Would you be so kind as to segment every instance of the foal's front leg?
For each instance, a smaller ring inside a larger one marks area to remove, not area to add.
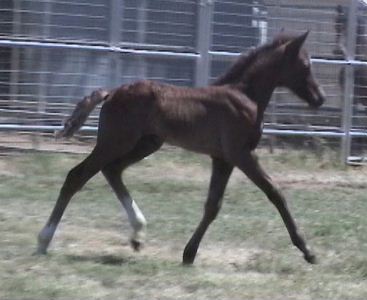
[[[201,221],[193,235],[190,240],[187,244],[184,251],[183,256],[183,264],[193,264],[199,245],[207,229],[212,222],[216,217],[221,207],[222,199],[226,186],[233,169],[233,166],[224,161],[220,159],[213,158],[212,163],[212,172],[208,195],[207,200],[205,206],[204,214]]]
[[[251,180],[266,194],[268,198],[275,206],[279,212],[283,220],[288,231],[293,244],[303,252],[305,260],[310,263],[316,263],[316,259],[315,255],[311,252],[306,243],[304,239],[299,232],[296,223],[291,215],[284,197],[276,187],[267,174],[263,170],[259,164],[255,155],[251,152],[247,152],[235,163],[247,176]]]

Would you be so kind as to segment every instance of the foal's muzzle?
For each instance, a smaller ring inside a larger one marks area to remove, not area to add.
[[[311,95],[312,100],[307,102],[309,103],[309,105],[313,108],[319,108],[325,102],[326,98],[324,90],[321,87],[317,86],[312,90]]]
[[[324,101],[325,103],[325,97],[323,96],[321,96],[316,99],[316,100],[311,103],[310,104],[311,107],[314,108],[318,108],[323,105]]]

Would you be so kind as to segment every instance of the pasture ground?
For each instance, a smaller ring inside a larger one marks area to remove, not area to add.
[[[126,171],[125,176],[127,185],[149,222],[145,248],[139,253],[133,253],[128,244],[130,231],[125,214],[101,175],[97,175],[73,199],[67,210],[47,256],[33,256],[37,234],[50,214],[59,190],[69,169],[86,155],[25,152],[21,155],[0,157],[0,299],[263,299],[362,299],[367,299],[367,171],[366,167],[346,168],[331,163],[337,159],[327,151],[321,159],[309,153],[294,151],[289,153],[277,152],[271,155],[264,151],[260,152],[261,162],[285,194],[292,212],[319,259],[319,265],[309,265],[304,261],[300,252],[292,246],[279,215],[261,192],[236,170],[226,191],[223,209],[204,239],[193,267],[182,267],[181,262],[182,250],[200,220],[210,174],[210,162],[208,158],[173,148],[166,148]]]

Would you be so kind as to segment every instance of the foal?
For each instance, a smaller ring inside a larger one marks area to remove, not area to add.
[[[271,42],[256,49],[247,55],[241,55],[232,67],[210,87],[200,88],[185,88],[148,81],[144,81],[122,86],[110,92],[97,91],[79,103],[59,136],[71,136],[83,123],[89,114],[98,103],[104,102],[101,111],[96,146],[88,157],[69,172],[51,215],[38,237],[38,253],[45,253],[67,205],[74,194],[97,172],[102,171],[127,212],[130,223],[134,231],[131,241],[133,247],[138,250],[142,242],[146,221],[138,206],[131,198],[121,178],[121,174],[124,169],[156,151],[166,142],[189,150],[206,154],[212,157],[212,172],[208,195],[202,220],[185,248],[183,255],[183,263],[189,264],[193,263],[200,243],[209,225],[217,216],[225,189],[233,168],[237,167],[264,192],[278,210],[286,226],[292,241],[303,253],[305,259],[310,263],[315,263],[315,257],[300,234],[287,206],[285,199],[259,164],[253,152],[261,138],[264,113],[274,89],[279,86],[287,87],[313,107],[319,107],[324,101],[324,94],[312,75],[309,56],[302,46],[308,33],[297,36],[280,35]]]

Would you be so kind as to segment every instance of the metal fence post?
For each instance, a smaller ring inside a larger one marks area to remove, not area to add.
[[[46,112],[47,104],[47,95],[48,91],[47,87],[48,81],[48,75],[47,73],[49,69],[49,58],[50,58],[48,49],[41,49],[41,57],[39,78],[38,97],[38,102],[37,109],[39,116],[39,121],[38,123],[42,125],[44,122],[42,115]],[[43,21],[42,34],[42,39],[47,40],[50,36],[50,31],[51,15],[53,8],[53,2],[44,2],[44,9],[42,17]]]
[[[10,97],[9,97],[12,102],[18,99],[19,95],[18,86],[19,82],[20,64],[20,49],[16,48],[9,47],[11,52],[11,64],[10,87]],[[14,1],[13,14],[13,36],[18,37],[21,32],[21,15],[20,10],[21,12],[21,6],[19,1]]]
[[[110,13],[109,44],[114,47],[118,47],[121,41],[122,28],[123,8],[123,4],[124,0],[111,0],[110,5]],[[114,87],[121,84],[120,80],[122,69],[122,62],[120,58],[121,54],[117,52],[110,53],[111,59],[110,63],[112,71],[110,75],[111,85]]]
[[[145,0],[140,0],[138,1],[137,22],[137,42],[142,45],[146,43],[147,27],[147,16],[148,18],[147,12],[148,2]],[[139,75],[139,79],[146,79],[147,77],[147,68],[146,61],[143,56],[138,56],[137,59],[136,64],[137,72]]]
[[[353,106],[354,90],[354,68],[352,64],[348,64],[345,68],[345,72],[344,83],[345,81],[344,89],[342,125],[343,135],[341,149],[341,163],[347,163],[350,155],[351,149],[351,141],[352,115]],[[349,61],[354,59],[355,57],[357,26],[357,16],[358,0],[351,0],[348,15],[346,49],[346,59]]]
[[[195,74],[195,86],[205,86],[209,84],[210,72],[210,56],[209,52],[211,44],[212,38],[212,23],[214,7],[214,0],[200,0],[198,8],[198,21],[197,44],[197,50],[200,56],[197,58]]]

